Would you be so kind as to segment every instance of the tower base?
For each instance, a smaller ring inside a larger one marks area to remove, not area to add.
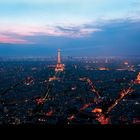
[[[61,71],[61,72],[64,71],[64,64],[57,64],[55,70],[56,72]]]

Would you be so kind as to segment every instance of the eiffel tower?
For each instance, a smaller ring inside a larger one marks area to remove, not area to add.
[[[61,58],[60,53],[60,49],[58,49],[58,60],[55,70],[56,72],[60,72],[64,71],[64,64],[61,64]]]

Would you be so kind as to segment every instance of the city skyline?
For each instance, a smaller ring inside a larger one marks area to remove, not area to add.
[[[53,125],[94,125],[131,125],[140,124],[140,53],[140,4],[139,0],[50,0],[5,0],[0,2],[0,125],[9,126],[35,125],[40,126]]]

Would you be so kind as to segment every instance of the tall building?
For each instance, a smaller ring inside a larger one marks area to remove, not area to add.
[[[55,69],[56,72],[60,71],[64,71],[64,64],[61,64],[61,60],[60,49],[58,49],[58,53],[57,60],[58,61]]]

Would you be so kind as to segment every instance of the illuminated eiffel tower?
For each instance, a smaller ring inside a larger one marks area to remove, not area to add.
[[[60,53],[60,49],[58,49],[58,61],[56,66],[55,71],[58,72],[64,71],[64,64],[61,64],[61,58]]]

